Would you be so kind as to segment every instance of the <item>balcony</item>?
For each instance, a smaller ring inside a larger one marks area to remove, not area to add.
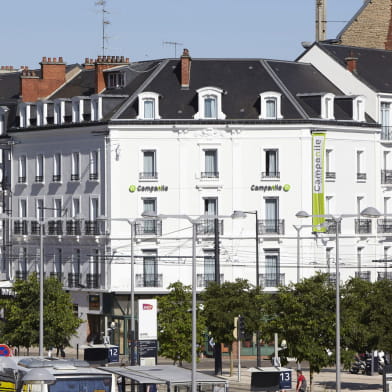
[[[358,234],[371,234],[372,230],[372,226],[371,219],[355,219],[355,233]]]
[[[85,221],[85,235],[94,235],[96,236],[101,235],[105,235],[105,223],[104,221],[100,221],[93,220],[89,221]]]
[[[211,171],[207,172],[201,172],[201,178],[204,179],[218,179],[219,177],[219,172],[217,171]]]
[[[82,221],[80,220],[69,220],[67,221],[66,222],[66,233],[67,235],[71,235],[80,236],[82,233]]]
[[[80,175],[78,174],[71,174],[71,181],[79,181],[80,179]]]
[[[258,233],[261,235],[276,234],[283,235],[284,233],[284,220],[281,220],[277,219],[275,220],[258,220]]]
[[[335,272],[331,272],[327,275],[329,275],[329,280],[330,284],[335,285],[336,285],[336,274]]]
[[[88,273],[86,276],[86,287],[89,288],[99,288],[99,275],[96,273]]]
[[[356,272],[355,273],[355,278],[358,278],[363,280],[366,281],[370,282],[371,278],[371,271],[358,271]]]
[[[163,287],[163,274],[136,274],[135,279],[135,283],[136,287],[142,288],[145,287],[152,287],[159,288]]]
[[[392,127],[388,126],[382,126],[381,131],[381,140],[386,141],[392,141]]]
[[[203,288],[207,287],[208,283],[210,282],[214,282],[215,280],[215,275],[214,273],[212,274],[197,274],[197,287]],[[223,282],[224,280],[224,274],[220,274],[220,282]]]
[[[63,222],[60,220],[53,220],[47,222],[47,229],[48,235],[59,235],[57,236],[63,235]]]
[[[40,222],[38,221],[31,221],[31,235],[40,235]],[[43,234],[45,234],[45,226],[43,223]]]
[[[336,234],[337,227],[337,223],[334,221],[330,219],[325,219],[325,224],[327,225],[325,233],[328,234]],[[341,224],[339,221],[338,225],[339,235],[341,232]]]
[[[26,176],[19,176],[18,179],[18,183],[26,183]]]
[[[264,180],[279,180],[280,178],[280,172],[278,171],[270,171],[268,172],[262,172],[261,175],[261,179]]]
[[[60,282],[62,282],[63,278],[63,274],[60,272],[50,272],[50,277],[53,278],[57,279]]]
[[[42,183],[43,181],[43,176],[41,175],[37,176],[35,176],[35,182],[38,183]]]
[[[392,233],[392,219],[378,219],[377,222],[377,232],[380,233]]]
[[[285,284],[285,275],[284,273],[281,273],[277,274],[259,274],[259,283],[261,288],[269,287],[273,287],[284,286]]]
[[[15,280],[26,280],[28,275],[26,270],[16,270],[15,273]]]
[[[366,181],[367,177],[367,174],[365,173],[357,173],[357,181]]]
[[[57,174],[55,175],[53,175],[52,181],[55,182],[60,182],[61,180],[61,175]]]
[[[90,181],[94,181],[98,180],[98,173],[90,173],[89,175],[89,179]]]
[[[77,273],[68,273],[68,287],[72,288],[76,288],[80,287],[81,278],[81,274]]]
[[[381,184],[392,184],[392,170],[382,170],[381,173]]]
[[[14,221],[14,234],[17,235],[27,235],[28,233],[28,221],[26,220],[21,220],[17,221]]]
[[[158,173],[156,172],[140,172],[139,175],[139,179],[142,180],[154,180],[158,179]]]
[[[388,272],[382,271],[384,272],[378,272],[377,275],[377,281],[384,280],[392,280],[392,272]]]
[[[326,180],[336,180],[336,172],[334,172],[326,171],[325,176]]]
[[[143,220],[140,220],[136,221],[135,228],[135,235],[138,236],[161,236],[162,234],[162,221],[157,219],[147,219]]]
[[[215,219],[211,218],[213,219],[201,219],[197,225],[197,235],[214,235],[215,233]],[[218,220],[218,230],[220,235],[223,235],[223,220]]]

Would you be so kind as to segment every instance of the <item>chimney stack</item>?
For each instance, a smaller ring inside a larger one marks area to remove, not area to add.
[[[181,88],[186,89],[188,89],[190,84],[190,74],[191,62],[191,58],[189,54],[189,50],[188,49],[184,49],[181,58]]]
[[[103,91],[106,87],[104,75],[104,70],[107,69],[122,65],[127,65],[130,63],[129,58],[124,58],[124,56],[100,56],[95,60],[96,82],[95,86],[97,94]]]
[[[357,71],[357,66],[358,58],[356,57],[351,56],[346,58],[345,57],[346,69],[349,71],[353,73],[356,73]]]

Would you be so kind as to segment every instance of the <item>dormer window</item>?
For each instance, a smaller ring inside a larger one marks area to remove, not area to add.
[[[6,133],[7,127],[7,114],[9,110],[8,107],[4,106],[0,106],[0,135],[2,135]]]
[[[330,119],[334,119],[334,98],[335,98],[334,94],[328,93],[329,94],[322,95],[321,98],[321,118],[329,120]]]
[[[102,118],[102,97],[99,95],[95,95],[91,96],[91,120],[94,121],[100,121]]]
[[[125,73],[123,72],[113,72],[108,74],[108,88],[120,88],[125,86]]]
[[[261,105],[260,110],[260,114],[259,119],[279,119],[283,118],[281,114],[281,94],[277,92],[273,92],[269,91],[270,92],[265,92],[260,94],[260,103]]]
[[[353,120],[356,121],[365,121],[365,100],[363,96],[358,96],[353,99]]]
[[[139,94],[138,98],[139,110],[139,114],[136,119],[152,120],[161,118],[159,114],[159,94],[152,92],[144,92]]]
[[[222,111],[222,96],[223,90],[215,87],[206,87],[197,90],[198,96],[198,105],[199,111],[194,115],[194,119],[225,119],[226,115]]]

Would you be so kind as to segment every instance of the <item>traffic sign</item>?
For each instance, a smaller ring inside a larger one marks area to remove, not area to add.
[[[0,356],[5,357],[11,357],[12,355],[12,351],[8,345],[4,344],[0,344]]]

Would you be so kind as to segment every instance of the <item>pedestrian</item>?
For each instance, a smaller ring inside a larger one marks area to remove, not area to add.
[[[297,370],[297,379],[296,392],[305,392],[307,387],[307,383],[306,379],[301,370]]]

